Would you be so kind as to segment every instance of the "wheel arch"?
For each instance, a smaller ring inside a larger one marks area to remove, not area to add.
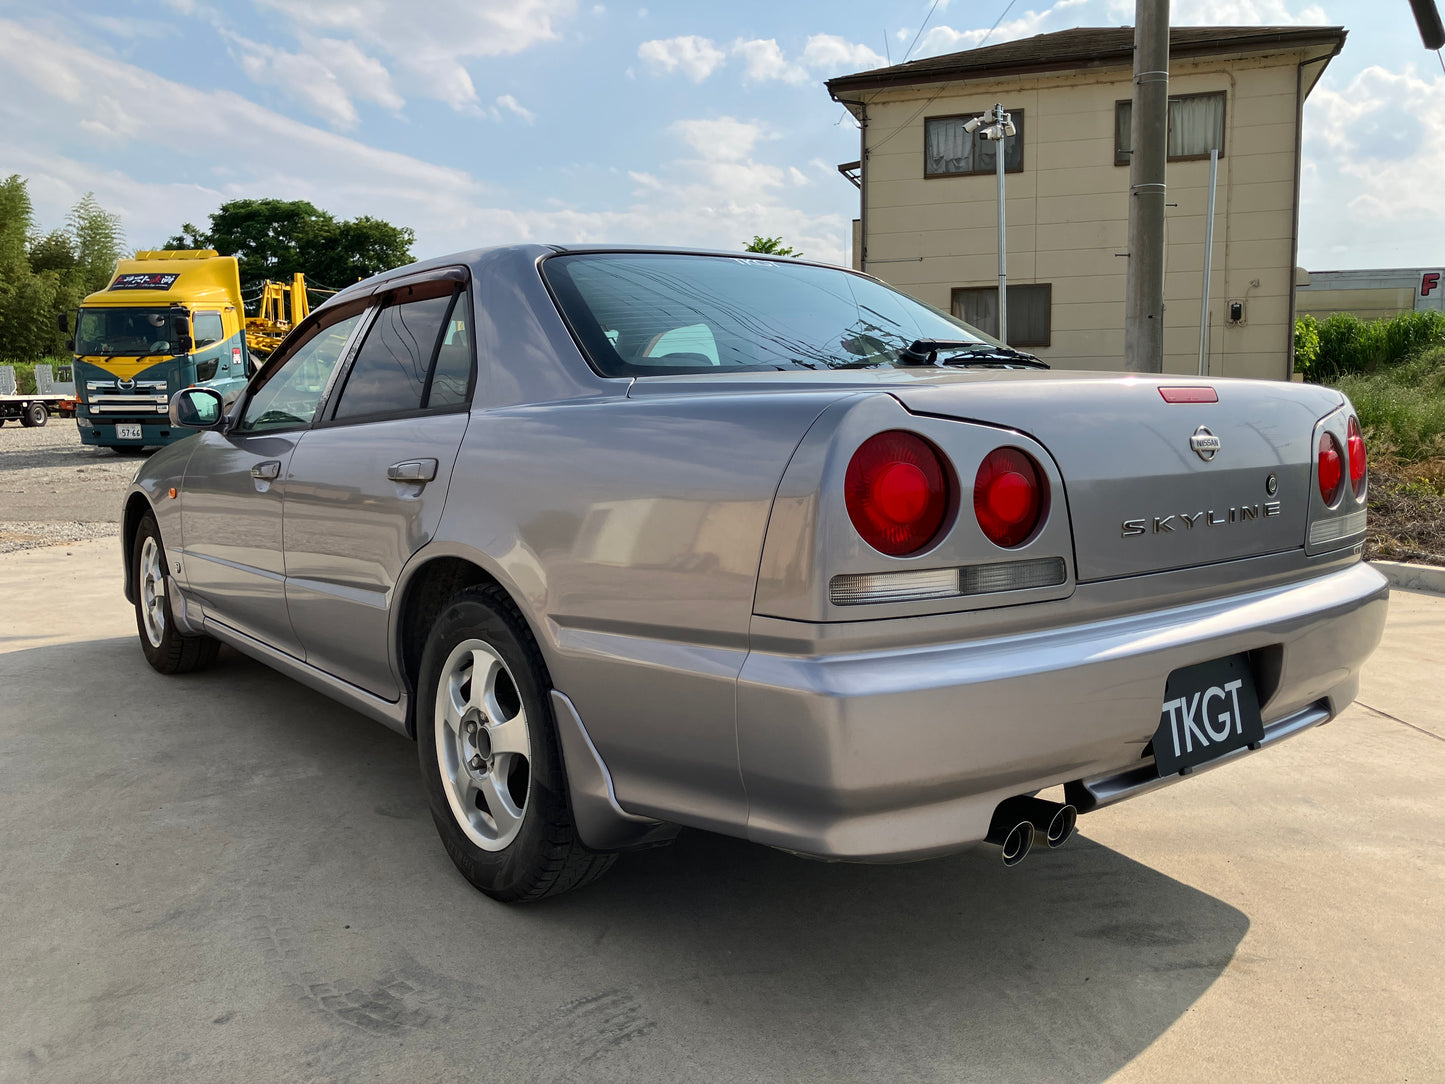
[[[421,659],[428,632],[449,600],[462,590],[475,586],[493,586],[505,594],[521,615],[534,641],[545,656],[545,643],[518,592],[493,571],[487,568],[478,554],[446,550],[419,556],[404,578],[395,612],[395,655],[400,679],[407,698],[406,733],[415,740],[416,734],[417,689]]]
[[[154,509],[146,496],[140,492],[132,492],[127,498],[124,505],[121,529],[124,575],[124,594],[127,600],[134,604],[136,599],[133,569],[134,565],[133,556],[135,534],[141,519],[147,514],[155,515]]]

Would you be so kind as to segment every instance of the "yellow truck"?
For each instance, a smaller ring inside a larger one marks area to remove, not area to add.
[[[252,370],[252,356],[265,356],[309,309],[303,276],[297,274],[290,288],[267,282],[257,317],[245,316],[237,258],[208,250],[138,251],[133,258],[119,260],[110,284],[85,298],[76,319],[73,346],[78,429],[82,443],[126,450],[165,445],[189,434],[169,426],[168,401],[177,390],[194,385],[214,388],[224,396],[242,389]]]

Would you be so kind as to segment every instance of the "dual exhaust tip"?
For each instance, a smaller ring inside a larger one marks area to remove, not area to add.
[[[1076,828],[1077,810],[1073,805],[1056,803],[1030,796],[1016,796],[1003,800],[996,809],[985,841],[1000,848],[1004,866],[1010,867],[1022,862],[1036,842],[1052,849],[1060,847],[1072,837]]]

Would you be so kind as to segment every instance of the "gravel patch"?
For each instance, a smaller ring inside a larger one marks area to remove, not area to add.
[[[100,538],[117,537],[119,533],[119,525],[114,523],[52,522],[16,521],[12,522],[0,522],[0,554],[49,546],[64,545]]]
[[[82,445],[73,419],[52,418],[45,427],[25,428],[9,423],[0,428],[0,529],[24,523],[77,524],[114,523],[119,520],[124,492],[144,459],[144,455],[119,455],[111,449]]]

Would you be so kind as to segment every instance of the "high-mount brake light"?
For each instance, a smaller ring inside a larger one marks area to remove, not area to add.
[[[1349,462],[1349,472],[1353,491],[1356,498],[1363,500],[1366,486],[1367,466],[1367,454],[1358,417],[1350,416],[1347,429],[1347,446]]]
[[[1327,506],[1333,506],[1339,499],[1342,493],[1344,477],[1344,466],[1342,452],[1338,441],[1332,433],[1326,432],[1321,435],[1318,452],[1317,468],[1319,491],[1322,498]]]
[[[981,528],[990,541],[1003,548],[1012,548],[1021,544],[1033,535],[1044,513],[1047,500],[1047,483],[1041,470],[1028,454],[1017,448],[997,448],[984,459],[976,475],[973,494],[974,509]]]
[[[949,512],[953,473],[943,456],[927,441],[913,433],[895,430],[879,433],[865,441],[854,454],[845,474],[845,503],[851,520],[862,539],[875,549],[890,556],[905,556],[922,550],[940,535]]]

